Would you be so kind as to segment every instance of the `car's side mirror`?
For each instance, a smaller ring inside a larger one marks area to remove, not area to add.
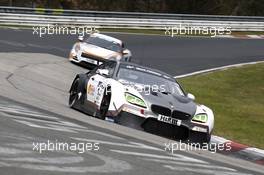
[[[109,70],[107,69],[99,69],[95,72],[98,73],[99,75],[108,76],[109,76]]]
[[[123,57],[122,60],[130,62],[132,57],[131,51],[127,49],[123,49],[122,53]]]
[[[131,54],[130,50],[126,49],[123,49],[122,51],[124,55],[129,54]]]
[[[194,101],[195,100],[195,96],[193,94],[189,93],[187,94],[187,98],[188,98]]]
[[[127,49],[123,49],[122,54],[123,52],[123,56],[124,55],[130,54],[130,51]]]
[[[84,38],[83,36],[78,36],[78,41],[83,42]]]

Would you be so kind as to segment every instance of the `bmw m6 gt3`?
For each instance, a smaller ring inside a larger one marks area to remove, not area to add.
[[[78,74],[75,78],[70,89],[69,102],[69,106],[84,112],[95,117],[102,119],[108,118],[117,123],[167,137],[198,143],[202,143],[209,142],[214,125],[214,115],[211,109],[203,105],[195,103],[193,95],[185,92],[179,83],[171,76],[163,72],[153,69],[128,62],[118,61],[108,61],[85,74]]]

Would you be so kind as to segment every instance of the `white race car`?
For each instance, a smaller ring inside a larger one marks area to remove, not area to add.
[[[211,135],[214,125],[214,115],[211,109],[203,105],[195,103],[193,95],[185,92],[177,81],[171,76],[163,72],[128,62],[118,61],[108,61],[85,74],[78,74],[75,78],[70,89],[69,102],[70,107],[77,109],[95,117],[102,119],[108,118],[117,123],[175,139],[191,141],[193,143],[206,143],[210,141]]]
[[[93,33],[87,38],[85,40],[83,36],[79,36],[78,40],[80,40],[74,44],[72,49],[69,55],[69,59],[71,62],[80,63],[84,63],[83,65],[90,67],[94,67],[101,64],[105,61],[111,59],[122,60],[127,61],[131,61],[132,54],[129,50],[124,48],[124,44],[121,40],[105,35],[97,33]]]

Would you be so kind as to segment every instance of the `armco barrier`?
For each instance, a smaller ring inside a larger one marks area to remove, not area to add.
[[[197,15],[173,14],[149,13],[116,12],[92,11],[71,10],[55,9],[32,8],[10,7],[0,7],[0,24],[3,25],[29,26],[44,25],[48,24],[53,25],[75,26],[86,25],[98,27],[113,28],[123,28],[146,29],[163,29],[166,27],[170,27],[182,25],[192,27],[200,26],[201,27],[230,27],[232,31],[264,31],[264,17],[235,16]]]

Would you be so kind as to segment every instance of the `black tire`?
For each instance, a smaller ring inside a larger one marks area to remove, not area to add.
[[[106,91],[105,90],[104,94],[101,104],[100,108],[97,115],[97,118],[104,120],[105,120],[107,112],[108,112],[109,107],[111,98],[111,94],[110,93],[106,93]],[[107,92],[109,92],[109,88],[108,90]]]
[[[77,78],[76,78],[73,83],[72,85],[69,94],[70,92],[69,97],[69,101],[68,103],[71,108],[75,108],[74,107],[78,99],[78,95],[79,91],[78,92],[79,88],[79,80],[81,79]]]

